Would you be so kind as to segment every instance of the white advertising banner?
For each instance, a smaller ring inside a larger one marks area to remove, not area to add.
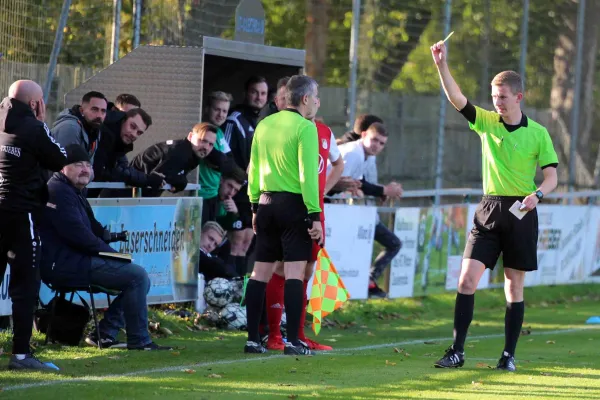
[[[0,316],[5,315],[12,315],[12,303],[9,296],[8,291],[10,272],[10,266],[7,266],[6,272],[0,284]]]
[[[325,216],[326,240],[325,247],[331,259],[350,294],[352,299],[368,299],[368,287],[376,221],[376,207],[343,205],[339,204],[325,204]]]
[[[414,279],[417,260],[417,242],[419,231],[419,225],[421,209],[417,207],[411,208],[398,208],[395,214],[394,234],[402,241],[402,247],[398,254],[393,260],[391,265],[388,296],[391,298],[412,297],[413,295]]]
[[[585,280],[589,281],[600,282],[600,208],[594,207],[591,212],[586,234],[583,275]]]

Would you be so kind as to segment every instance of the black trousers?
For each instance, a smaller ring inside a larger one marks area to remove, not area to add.
[[[30,352],[29,342],[32,334],[34,313],[40,289],[40,268],[41,246],[38,230],[35,223],[36,215],[31,213],[20,213],[0,211],[0,276],[3,277],[8,262],[11,266],[9,289],[9,295],[12,300],[12,312],[14,331],[12,354],[25,354]]]

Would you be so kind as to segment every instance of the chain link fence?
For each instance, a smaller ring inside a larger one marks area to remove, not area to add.
[[[307,49],[306,71],[320,82],[322,103],[321,115],[338,136],[349,129],[349,108],[358,114],[367,112],[382,116],[391,134],[388,147],[379,158],[380,181],[393,179],[403,182],[408,189],[435,187],[437,154],[440,134],[444,137],[442,186],[447,187],[477,187],[481,185],[480,144],[477,136],[469,133],[466,123],[449,104],[444,123],[440,128],[440,85],[429,49],[430,45],[443,38],[447,19],[453,36],[448,40],[450,69],[467,97],[478,104],[491,108],[489,83],[496,73],[508,69],[524,72],[526,88],[524,102],[526,115],[548,127],[560,157],[559,178],[563,187],[570,180],[575,189],[596,188],[600,177],[600,136],[595,129],[597,116],[593,111],[600,101],[596,94],[600,79],[598,72],[598,26],[595,22],[600,15],[600,2],[579,0],[409,0],[262,0],[266,18],[266,45]],[[4,94],[15,79],[30,78],[44,84],[63,0],[0,0],[0,53],[0,88]],[[48,112],[50,123],[63,107],[64,94],[110,63],[115,1],[72,0],[55,76],[49,93]],[[233,39],[233,19],[239,0],[141,0],[140,44],[199,46],[203,35]],[[134,46],[134,0],[120,1],[119,56],[125,56]],[[355,51],[357,56],[356,105],[350,102],[351,70],[350,61],[353,12],[359,12]],[[449,2],[451,12],[449,16],[444,13]],[[578,47],[583,57],[577,63]]]

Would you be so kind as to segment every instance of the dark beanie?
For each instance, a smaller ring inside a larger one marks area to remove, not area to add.
[[[67,154],[67,165],[75,163],[84,161],[86,162],[90,162],[90,158],[88,153],[84,148],[77,144],[71,144],[65,147]]]

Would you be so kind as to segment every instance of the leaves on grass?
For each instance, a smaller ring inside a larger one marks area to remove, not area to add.
[[[114,356],[112,356],[106,357],[111,360],[116,360],[120,359],[120,356],[116,355]]]
[[[543,376],[553,376],[551,373],[547,372],[541,372],[539,373]]]
[[[480,362],[476,364],[476,368],[493,368],[490,365],[482,362]]]
[[[297,372],[296,368],[292,368],[290,371],[290,373],[296,373]]]
[[[326,341],[333,342],[337,342],[337,340],[332,338],[328,339],[323,339]]]
[[[99,363],[96,361],[91,361],[88,363],[84,365],[87,367],[92,367],[97,364]]]
[[[214,374],[210,374],[209,373],[208,378],[218,378],[216,379],[222,378],[222,375],[213,373]]]
[[[368,331],[370,332],[367,332],[367,336],[375,336],[372,332]]]
[[[385,361],[386,366],[394,366],[398,364],[394,362],[391,362],[388,360]]]
[[[531,338],[526,341],[530,342],[533,342],[534,340],[535,339]]]
[[[553,340],[549,340],[545,342],[547,343],[545,344],[553,344],[557,343]]]
[[[521,335],[524,336],[531,335],[531,330],[529,329],[524,329],[521,331]]]
[[[369,328],[368,327],[367,325],[361,325],[360,328],[365,329]]]
[[[150,331],[158,331],[158,330],[160,327],[160,323],[158,322],[149,321],[148,323]]]
[[[181,353],[178,351],[174,351],[170,353],[175,356],[179,356]]]
[[[469,344],[464,347],[470,348],[474,348],[476,346],[473,344]]]
[[[549,305],[546,301],[542,301],[540,304],[541,307],[547,308]]]
[[[480,386],[484,384],[483,383],[482,381],[472,381],[472,385],[478,387],[476,386]]]
[[[396,353],[400,353],[401,351],[401,350],[395,347],[394,348],[394,352]]]
[[[195,370],[191,369],[184,369],[181,371],[188,374],[192,374],[196,372]]]
[[[577,353],[575,351],[569,350],[568,354],[570,354],[571,355]]]
[[[174,334],[173,333],[170,329],[169,329],[165,327],[161,327],[157,330],[161,333],[169,336]]]

